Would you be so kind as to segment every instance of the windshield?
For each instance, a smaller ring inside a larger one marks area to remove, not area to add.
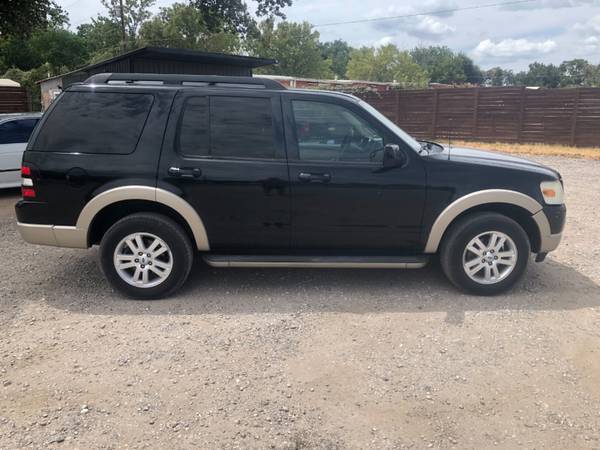
[[[390,129],[417,152],[421,151],[421,146],[418,141],[408,134],[385,116],[369,104],[363,100],[359,100],[359,104],[371,114]]]

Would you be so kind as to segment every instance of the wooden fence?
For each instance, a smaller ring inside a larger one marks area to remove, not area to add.
[[[21,87],[8,87],[0,86],[0,113],[17,113],[30,111],[30,107],[26,90]]]
[[[581,146],[600,147],[600,88],[548,89],[530,89],[519,87],[500,88],[461,88],[414,90],[391,90],[386,92],[358,94],[413,136],[420,138],[531,143],[543,143]]]

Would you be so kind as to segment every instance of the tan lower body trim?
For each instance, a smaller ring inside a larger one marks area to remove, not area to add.
[[[86,233],[76,227],[33,224],[21,223],[17,223],[17,228],[21,236],[26,242],[34,244],[75,248],[87,248],[86,237]]]

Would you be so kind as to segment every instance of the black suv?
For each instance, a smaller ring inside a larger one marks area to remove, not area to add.
[[[19,231],[26,242],[76,248],[99,244],[102,269],[114,287],[132,298],[164,297],[182,286],[189,275],[197,249],[207,263],[216,267],[316,267],[423,268],[432,255],[439,254],[442,268],[452,283],[468,292],[487,296],[507,290],[523,275],[532,251],[540,261],[559,244],[565,219],[562,179],[556,171],[520,158],[474,150],[443,147],[433,142],[418,142],[369,105],[353,96],[341,93],[287,89],[270,79],[188,75],[100,74],[67,89],[49,108],[34,132],[23,158],[23,199],[16,204]]]

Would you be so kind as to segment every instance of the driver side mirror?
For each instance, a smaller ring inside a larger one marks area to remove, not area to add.
[[[400,167],[404,166],[407,162],[407,158],[404,152],[400,150],[399,146],[396,144],[388,144],[384,146],[383,157],[383,167],[386,168]]]

